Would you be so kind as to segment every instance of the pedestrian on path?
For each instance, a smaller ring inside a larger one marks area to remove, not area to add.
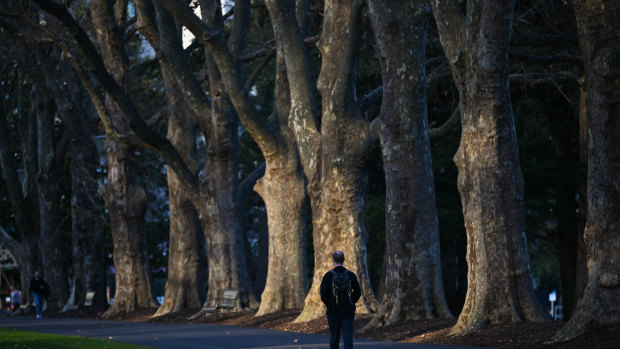
[[[40,271],[36,270],[33,278],[30,282],[29,294],[34,297],[36,314],[36,318],[38,319],[42,318],[41,313],[42,305],[46,298],[49,294],[49,286],[45,281],[40,275]]]
[[[353,326],[356,307],[355,304],[359,299],[361,295],[361,289],[356,275],[343,266],[345,258],[343,251],[335,251],[332,256],[334,268],[325,274],[321,282],[320,291],[321,300],[327,307],[326,315],[327,315],[330,332],[330,349],[338,349],[341,331],[342,332],[344,345],[344,349],[353,349]]]
[[[11,312],[15,312],[20,306],[21,302],[21,292],[16,288],[12,288],[10,297],[11,301]]]

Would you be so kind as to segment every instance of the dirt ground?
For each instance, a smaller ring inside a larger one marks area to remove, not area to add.
[[[462,336],[451,336],[447,333],[456,321],[443,319],[416,321],[408,321],[398,324],[362,332],[361,328],[369,322],[373,315],[358,314],[355,321],[356,337],[402,342],[408,342],[449,345],[512,348],[537,348],[588,349],[603,348],[616,349],[620,348],[620,340],[617,335],[620,331],[620,325],[611,327],[590,329],[585,334],[565,343],[549,345],[545,344],[564,324],[560,322],[536,323],[525,322],[505,325],[488,326],[474,333]],[[308,333],[328,333],[327,321],[325,317],[305,323],[291,323],[299,313],[298,311],[284,311],[259,317],[254,316],[254,312],[220,313],[217,323],[213,314],[193,320],[187,319],[199,310],[192,309],[159,317],[153,319],[154,309],[143,309],[127,315],[118,315],[114,320],[168,323],[215,323],[238,326],[267,328],[288,331]],[[100,313],[80,311],[65,313],[59,316],[99,317]]]

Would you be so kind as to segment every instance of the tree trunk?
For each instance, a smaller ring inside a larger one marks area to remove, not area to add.
[[[620,196],[620,115],[620,59],[620,45],[617,38],[617,33],[620,28],[620,4],[616,1],[600,1],[578,2],[574,4],[585,71],[586,99],[589,132],[588,149],[588,180],[587,184],[588,202],[587,218],[584,239],[587,250],[587,282],[583,296],[579,301],[573,317],[554,337],[552,341],[566,341],[580,334],[592,325],[605,326],[614,325],[620,323],[620,242]]]
[[[276,125],[285,141],[279,153],[266,158],[266,174],[256,183],[255,190],[263,199],[266,206],[269,236],[268,247],[268,263],[266,284],[261,296],[261,304],[256,316],[264,315],[282,310],[295,309],[302,309],[304,305],[306,274],[304,247],[305,247],[303,206],[305,197],[304,182],[298,158],[293,134],[288,125],[288,117],[290,110],[290,94],[280,36],[280,28],[275,22],[273,26],[276,43],[275,110],[274,110]]]
[[[578,190],[579,196],[578,205],[578,209],[580,221],[577,228],[578,232],[577,239],[576,276],[575,277],[575,291],[573,307],[570,311],[573,313],[576,307],[577,303],[582,297],[587,281],[587,249],[584,240],[584,235],[587,218],[587,180],[581,182]],[[586,105],[586,95],[584,83],[580,85],[579,110],[579,142],[580,146],[579,153],[579,158],[583,168],[587,168],[588,158],[588,125]]]
[[[331,254],[336,250],[343,251],[346,259],[345,266],[357,275],[362,289],[362,296],[357,304],[357,313],[368,313],[375,310],[376,302],[367,272],[363,199],[365,160],[369,143],[369,124],[361,115],[355,95],[355,80],[357,44],[359,33],[361,1],[325,1],[323,33],[318,44],[322,58],[322,66],[317,87],[322,97],[322,121],[320,137],[320,149],[313,156],[307,142],[300,142],[301,133],[306,131],[296,129],[302,162],[308,181],[308,190],[313,214],[314,272],[312,286],[306,299],[304,309],[295,322],[309,321],[324,315],[325,307],[320,299],[319,288],[323,275],[332,268]]]
[[[144,228],[144,215],[146,208],[146,195],[137,178],[137,165],[131,158],[135,151],[133,147],[123,142],[113,139],[113,135],[107,133],[106,138],[107,182],[102,186],[101,192],[106,202],[110,217],[110,228],[114,243],[114,257],[116,288],[114,303],[104,314],[104,318],[108,318],[120,312],[130,312],[137,308],[158,307],[151,292],[150,273],[147,266],[146,251],[146,238]],[[109,2],[105,0],[93,0],[91,4],[91,13],[104,64],[119,85],[124,86],[127,61],[120,30]],[[108,93],[106,93],[106,108],[112,121],[120,132],[126,134],[129,130],[126,119]]]
[[[204,197],[203,202],[204,207],[201,211],[201,218],[205,232],[209,273],[208,292],[206,305],[213,305],[217,304],[226,288],[238,288],[242,291],[237,306],[237,311],[245,306],[257,308],[259,303],[252,291],[251,283],[247,271],[244,242],[237,213],[239,181],[238,176],[238,127],[239,123],[229,97],[226,93],[223,78],[210,52],[206,50],[205,54],[209,77],[210,95],[212,99],[210,125],[206,135],[207,151],[206,170],[200,180]],[[229,44],[234,58],[242,53],[245,46],[249,5],[246,0],[235,3],[235,15]],[[223,31],[220,1],[202,0],[201,5],[202,16],[208,25]],[[235,69],[240,73],[242,67],[240,61],[235,58]]]
[[[460,145],[454,160],[459,170],[458,187],[461,197],[467,235],[468,288],[464,308],[452,330],[452,334],[462,334],[476,330],[485,325],[516,322],[524,320],[542,321],[545,317],[534,296],[526,244],[523,198],[523,180],[519,161],[510,96],[507,52],[514,13],[514,1],[499,2],[485,1],[474,3],[468,8],[468,19],[462,17],[457,2],[432,2],[441,41],[452,68],[452,73],[459,92],[462,130]],[[468,22],[465,37],[460,31]]]
[[[102,239],[103,229],[100,208],[96,198],[98,194],[97,168],[100,160],[95,146],[92,140],[93,132],[93,124],[96,120],[95,112],[89,99],[83,87],[72,69],[68,64],[50,61],[43,71],[48,89],[53,95],[59,112],[59,116],[70,134],[71,150],[71,210],[72,232],[72,262],[71,291],[68,302],[62,310],[67,310],[74,306],[78,306],[84,303],[84,299],[88,291],[95,291],[94,304],[103,306],[105,301],[104,276],[102,260],[103,244]],[[101,243],[92,243],[97,241]]]
[[[380,115],[380,137],[386,182],[386,273],[385,290],[379,310],[366,328],[387,325],[400,321],[426,319],[438,317],[451,317],[445,298],[443,289],[439,243],[439,231],[434,189],[426,108],[425,49],[429,15],[425,1],[417,0],[388,4],[382,1],[374,0],[369,2],[369,10],[380,55],[383,80],[383,100]]]
[[[50,287],[51,294],[47,301],[48,306],[52,309],[59,309],[66,303],[69,294],[66,269],[68,265],[67,255],[65,249],[66,243],[62,235],[61,226],[59,175],[56,163],[54,115],[56,110],[53,99],[49,92],[44,86],[44,81],[34,80],[32,94],[35,98],[35,108],[37,115],[38,158],[39,162],[37,177],[39,204],[40,229],[39,246],[41,254],[42,269],[43,275]]]
[[[209,63],[210,78],[214,78],[213,72],[221,76],[221,80],[215,84],[211,81],[212,97],[221,98],[223,91],[227,94],[245,128],[259,146],[267,161],[271,158],[275,158],[288,148],[281,146],[286,143],[276,128],[269,127],[256,112],[241,82],[239,65],[236,61],[242,46],[243,29],[235,28],[236,23],[241,23],[248,5],[246,1],[236,2],[235,19],[240,21],[233,24],[230,48],[226,43],[221,28],[221,13],[217,2],[207,1],[202,2],[203,17],[206,23],[197,18],[188,7],[175,1],[165,0],[160,2],[203,43],[216,64]],[[240,281],[235,280],[235,273],[230,272],[226,275],[211,275],[211,270],[223,274],[233,254],[220,247],[209,257],[210,278],[222,281],[212,285],[210,281],[209,302],[215,301],[221,295],[211,291],[215,287],[220,290],[228,284],[234,285]],[[203,226],[208,226],[209,209],[220,208],[213,203],[206,203],[201,211],[201,218]],[[214,236],[211,242],[207,241],[207,245],[222,246],[229,243],[226,239],[231,237],[219,234]],[[201,189],[203,195],[206,199],[215,200],[210,193]],[[192,108],[198,116],[202,112],[194,107],[200,103],[192,103]],[[216,187],[203,186],[201,187],[212,192]],[[210,131],[205,135],[217,135],[218,130]],[[216,141],[226,140],[226,137],[218,137]],[[280,200],[276,196],[265,200]],[[289,227],[292,231],[296,232],[298,227]],[[269,163],[266,168],[277,168]],[[209,121],[207,125],[212,125],[213,121]],[[211,148],[219,144],[212,143]],[[232,276],[233,280],[225,281]],[[214,247],[208,247],[209,252]],[[186,94],[187,99],[192,96]],[[236,261],[243,261],[239,257]]]
[[[104,314],[104,318],[109,318],[118,313],[127,313],[139,308],[152,308],[157,307],[151,292],[150,273],[147,266],[146,251],[146,237],[144,229],[144,215],[146,208],[146,195],[143,189],[137,184],[135,164],[128,157],[134,153],[134,149],[126,144],[106,139],[107,179],[107,183],[102,186],[101,192],[106,202],[110,217],[110,228],[114,244],[113,254],[114,258],[116,291],[113,304]]]
[[[197,308],[205,301],[206,262],[205,242],[197,211],[182,181],[170,166],[167,170],[170,211],[170,221],[168,267],[168,275],[163,303],[154,316],[159,316],[189,308]],[[199,164],[194,155],[196,134],[198,125],[183,97],[183,86],[179,86],[179,80],[174,76],[182,73],[174,69],[173,60],[183,58],[179,27],[169,15],[157,4],[153,7],[150,1],[138,0],[136,4],[138,15],[136,26],[149,42],[157,53],[164,83],[168,108],[168,130],[167,137],[188,166],[193,175],[197,176]]]
[[[166,283],[164,301],[154,316],[159,316],[189,308],[199,308],[205,300],[205,274],[206,268],[205,243],[197,212],[191,201],[186,195],[181,182],[174,171],[167,171],[170,212],[170,232],[168,262],[168,278]],[[167,66],[162,64],[161,68],[166,88],[166,96],[168,104],[168,132],[167,137],[183,157],[187,163],[193,163],[191,170],[197,173],[198,166],[192,159],[192,154],[195,148],[195,134],[197,126],[186,107],[179,90],[171,77]]]

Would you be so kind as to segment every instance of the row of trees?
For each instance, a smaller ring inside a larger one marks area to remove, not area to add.
[[[455,160],[467,239],[467,296],[453,333],[467,333],[489,323],[546,320],[534,295],[527,249],[523,182],[509,85],[511,80],[539,78],[534,74],[511,74],[509,57],[519,59],[511,50],[520,38],[512,36],[516,1],[432,1],[415,0],[396,2],[354,0],[234,2],[234,9],[224,14],[219,0],[201,0],[189,5],[179,0],[92,0],[87,3],[35,0],[27,4],[12,0],[1,6],[0,21],[3,58],[20,66],[12,72],[18,97],[5,104],[0,119],[0,161],[20,238],[4,234],[2,241],[21,261],[23,285],[34,266],[42,265],[54,294],[53,305],[59,308],[78,303],[86,290],[101,287],[100,244],[93,244],[102,228],[96,197],[98,191],[106,202],[116,270],[116,297],[105,317],[143,307],[156,307],[150,286],[144,224],[147,197],[134,155],[143,147],[157,152],[167,166],[170,219],[168,273],[165,298],[156,315],[216,303],[226,288],[239,288],[244,293],[237,306],[257,307],[259,316],[284,309],[304,309],[296,321],[308,321],[324,314],[318,291],[321,276],[330,268],[330,254],[336,248],[345,251],[347,266],[359,276],[362,292],[357,312],[377,312],[369,327],[390,324],[402,320],[452,316],[444,295],[430,141],[460,124],[462,129]],[[587,222],[584,235],[588,267],[585,289],[572,319],[555,338],[568,340],[589,325],[620,322],[618,259],[620,147],[618,143],[618,47],[619,11],[605,11],[617,3],[603,0],[574,5],[582,53],[588,123],[588,155]],[[368,274],[364,209],[365,159],[375,138],[379,138],[385,175],[386,244],[382,300],[377,303]],[[252,293],[243,244],[242,220],[247,185],[255,183],[254,190],[262,197],[268,217],[269,247],[266,285],[259,301]],[[362,21],[368,20],[381,69],[382,86],[361,98],[356,90],[359,47],[370,37]],[[458,108],[442,127],[428,127],[427,93],[450,74],[459,97]],[[63,146],[70,149],[72,252],[67,254],[59,230],[62,220],[58,208]],[[239,122],[258,146],[265,163],[239,184]],[[265,119],[250,95],[251,87],[274,56],[273,109]],[[97,116],[105,134],[106,179],[100,189],[96,179],[99,160],[91,140]],[[311,210],[314,272],[308,293],[304,238],[306,196]],[[147,65],[139,53],[145,40],[154,52],[158,84],[130,78]],[[246,53],[255,35],[250,29],[263,30],[266,22],[274,32],[268,48]],[[166,99],[164,111],[144,99],[143,90]],[[54,114],[60,118],[66,140],[55,141]],[[195,43],[184,49],[181,27],[195,34]],[[28,179],[22,191],[16,168],[23,167]],[[251,74],[244,74],[244,62],[259,59]],[[567,55],[554,55],[553,61],[582,62]],[[320,53],[320,68],[309,47],[315,43]],[[67,255],[73,266],[72,281],[67,283]],[[30,99],[23,90],[27,79],[32,89]],[[539,6],[539,1],[523,2],[530,10]],[[381,107],[376,118],[373,107],[381,99]],[[523,60],[546,60],[527,55]],[[25,100],[33,106],[25,113]]]

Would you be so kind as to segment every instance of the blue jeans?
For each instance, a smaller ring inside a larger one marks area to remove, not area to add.
[[[41,316],[41,302],[43,297],[44,296],[38,293],[34,292],[33,293],[35,304],[36,315],[39,316]]]
[[[332,316],[328,315],[328,323],[330,331],[330,349],[339,349],[339,344],[340,335],[342,331],[344,345],[344,349],[353,349],[353,332],[354,314],[350,315],[340,316]]]

